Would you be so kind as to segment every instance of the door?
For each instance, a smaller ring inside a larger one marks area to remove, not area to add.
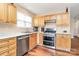
[[[16,24],[16,7],[12,4],[8,4],[8,23]]]
[[[7,21],[7,4],[5,3],[0,3],[0,23],[6,23]]]

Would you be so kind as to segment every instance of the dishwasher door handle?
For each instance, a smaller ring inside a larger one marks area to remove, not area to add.
[[[18,38],[18,40],[22,40],[24,38]]]

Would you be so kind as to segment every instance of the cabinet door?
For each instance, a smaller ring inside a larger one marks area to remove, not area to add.
[[[63,49],[68,49],[68,51],[71,47],[71,42],[70,35],[62,35],[63,37],[62,36],[63,40],[62,45]]]
[[[34,17],[32,23],[33,21],[33,26],[38,27],[39,26],[38,17]]]
[[[58,49],[62,49],[63,48],[62,43],[63,42],[62,35],[56,35],[56,48]]]
[[[62,15],[63,19],[63,25],[65,26],[69,26],[70,24],[69,14],[67,13]]]
[[[29,45],[29,49],[30,49],[34,48],[37,44],[37,33],[32,33],[31,35],[30,33]]]
[[[42,15],[40,18],[39,16],[38,23],[39,21],[39,26],[42,27],[44,27],[44,17]]]
[[[43,33],[39,33],[39,45],[43,45]]]
[[[0,3],[0,23],[6,23],[7,21],[7,4],[5,3]]]
[[[56,48],[62,50],[70,50],[71,46],[71,42],[70,35],[64,34],[66,35],[57,35],[56,38]]]
[[[16,24],[16,7],[12,4],[8,4],[8,23]]]
[[[8,52],[9,52],[8,49],[8,40],[6,39],[0,39],[0,56],[8,56],[9,55]]]
[[[51,18],[51,16],[45,16],[45,20],[50,20]]]
[[[9,41],[9,49],[8,47],[9,51],[9,56],[16,56],[16,38],[10,38]]]
[[[63,24],[63,22],[62,15],[57,15],[56,22],[56,23],[58,26],[62,26]]]

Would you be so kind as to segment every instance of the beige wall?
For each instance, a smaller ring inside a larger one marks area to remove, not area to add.
[[[17,10],[23,13],[32,17],[35,15],[35,14],[26,9],[22,7],[17,4],[15,4],[17,8]]]

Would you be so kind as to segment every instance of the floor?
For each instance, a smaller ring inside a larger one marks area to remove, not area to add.
[[[25,53],[25,56],[78,56],[79,54],[78,54],[74,52],[66,52],[57,50],[51,49],[41,46],[39,46],[35,47],[33,50],[29,51],[26,55]]]
[[[74,35],[74,39],[73,37],[71,41],[72,42],[71,45],[72,50],[78,51],[79,53],[79,37],[75,36]]]

